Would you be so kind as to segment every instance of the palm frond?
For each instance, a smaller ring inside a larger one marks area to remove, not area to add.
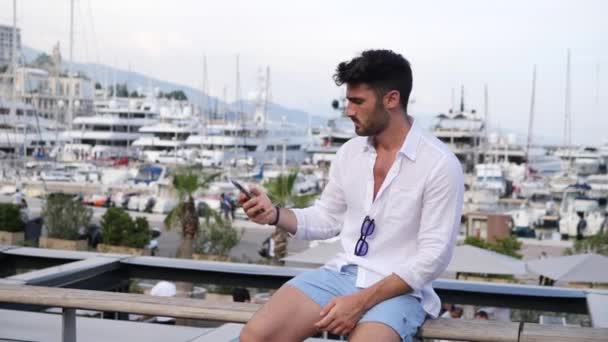
[[[185,202],[180,202],[180,203],[168,213],[163,222],[164,224],[165,229],[170,230],[174,228],[174,227],[181,226],[182,224],[182,220],[185,210]]]

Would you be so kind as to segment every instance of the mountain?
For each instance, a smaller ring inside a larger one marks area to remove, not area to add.
[[[176,90],[182,90],[191,102],[200,106],[203,104],[203,100],[206,99],[209,106],[220,106],[224,105],[220,99],[204,95],[200,90],[192,87],[158,79],[136,72],[119,69],[100,64],[90,63],[72,63],[71,70],[80,71],[96,82],[103,83],[106,77],[109,84],[116,82],[120,84],[126,83],[129,90],[137,90],[140,86],[141,88],[152,87],[157,88],[163,92],[170,92]],[[286,107],[276,103],[269,103],[267,108],[268,112],[268,116],[271,121],[282,121],[284,116],[286,121],[294,124],[308,126],[309,122],[309,113],[301,110]],[[30,63],[39,55],[44,52],[23,45],[22,53],[26,63]],[[326,124],[328,118],[316,115],[310,115],[310,121],[313,127],[317,127]],[[255,106],[254,102],[246,100],[242,100],[242,107],[245,112],[252,112]],[[236,108],[236,102],[226,104],[229,108]],[[68,63],[64,61],[65,69],[67,69]]]

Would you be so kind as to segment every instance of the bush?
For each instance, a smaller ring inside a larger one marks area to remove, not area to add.
[[[144,217],[137,217],[134,222],[134,227],[133,231],[129,232],[125,239],[125,245],[136,248],[144,248],[149,243],[151,234],[149,225],[148,220]]]
[[[139,217],[134,221],[126,211],[120,208],[109,208],[102,217],[101,222],[103,243],[118,246],[123,246],[135,248],[143,248],[149,243],[150,237],[150,232],[148,220],[143,217]]]
[[[233,228],[230,222],[224,221],[218,213],[213,212],[212,218],[202,225],[201,229],[200,236],[195,246],[195,250],[197,253],[214,255],[228,255],[231,249],[235,247],[240,241],[243,232],[241,230],[240,232]]]
[[[78,240],[80,233],[80,228],[87,227],[90,223],[93,213],[91,209],[85,207],[79,202],[75,200],[72,196],[64,194],[55,194],[48,197],[46,203],[43,207],[42,216],[47,227],[48,237],[69,240]]]
[[[469,236],[464,241],[465,244],[493,251],[497,253],[503,254],[514,257],[520,259],[522,258],[522,255],[518,253],[521,249],[521,242],[518,241],[516,237],[511,236],[501,239],[496,239],[496,242],[490,243],[477,237]]]
[[[4,231],[13,232],[20,232],[24,231],[25,225],[21,218],[20,211],[20,207],[17,205],[9,203],[0,203],[0,230]]]
[[[608,232],[601,232],[584,239],[575,241],[573,247],[568,249],[563,253],[566,255],[580,254],[587,253],[594,253],[603,255],[608,256]]]

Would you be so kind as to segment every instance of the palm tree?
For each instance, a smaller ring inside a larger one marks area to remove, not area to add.
[[[181,258],[192,258],[194,243],[197,237],[200,227],[198,214],[192,194],[200,188],[206,189],[210,182],[214,180],[220,173],[216,173],[206,176],[202,176],[191,168],[182,168],[175,171],[173,178],[173,188],[177,191],[179,199],[179,204],[165,217],[164,224],[166,229],[170,229],[177,226],[181,226],[182,239],[177,256]],[[210,214],[207,210],[204,214],[208,219]]]
[[[295,169],[287,175],[283,174],[276,178],[268,181],[265,186],[268,191],[268,195],[273,203],[281,207],[302,208],[308,206],[311,201],[317,196],[317,194],[295,195],[293,191],[299,170]],[[281,259],[287,256],[287,245],[288,233],[281,229],[276,228],[271,237],[274,243],[274,254],[273,261],[279,264]]]

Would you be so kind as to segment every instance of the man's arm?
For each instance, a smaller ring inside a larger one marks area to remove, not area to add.
[[[239,203],[243,203],[243,208],[250,219],[259,224],[273,224],[293,235],[297,239],[309,240],[326,239],[337,235],[342,225],[343,215],[346,210],[346,201],[340,179],[339,165],[342,153],[339,149],[334,162],[330,166],[328,182],[320,197],[312,206],[302,209],[291,209],[281,208],[277,210],[263,190],[251,185],[250,190],[255,197],[248,200],[241,194]]]
[[[268,224],[276,222],[278,217],[277,227],[282,229],[293,235],[296,234],[297,228],[297,219],[292,210],[284,208],[279,208],[274,206],[266,194],[259,188],[251,185],[250,190],[255,197],[243,203],[243,207],[248,217],[258,224]],[[244,195],[239,201],[245,201]]]
[[[459,232],[463,201],[464,183],[460,164],[456,158],[448,156],[437,164],[430,173],[425,185],[420,221],[420,225],[417,235],[417,251],[415,255],[404,262],[393,265],[391,271],[402,279],[415,291],[420,290],[439,276],[447,267],[451,259],[456,238]]]

